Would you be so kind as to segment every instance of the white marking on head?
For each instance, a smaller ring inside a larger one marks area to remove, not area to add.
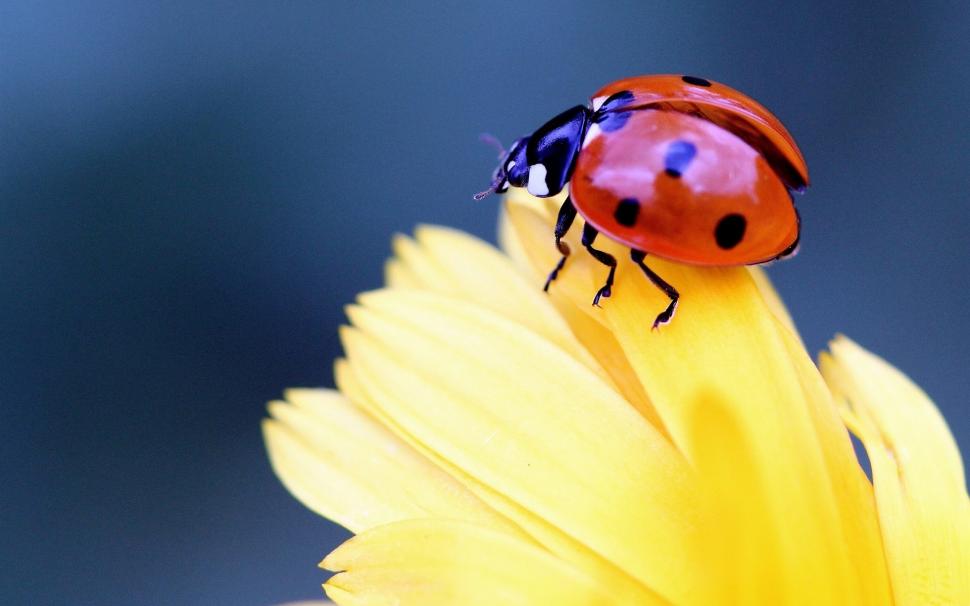
[[[584,148],[588,145],[594,140],[602,134],[602,131],[598,124],[594,122],[588,128],[582,144],[582,148]]]
[[[606,96],[600,96],[592,99],[592,110],[595,112],[599,110],[599,109],[608,97]]]
[[[529,174],[527,188],[530,194],[541,197],[549,195],[549,190],[545,180],[547,173],[546,167],[542,163],[529,166]]]
[[[510,160],[507,164],[505,168],[505,170],[507,173],[511,171],[514,167],[516,164],[515,160]]]

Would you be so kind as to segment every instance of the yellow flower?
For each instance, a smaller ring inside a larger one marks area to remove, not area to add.
[[[584,255],[574,254],[548,296],[539,287],[559,255],[550,241],[557,200],[539,201],[517,191],[508,197],[501,233],[506,255],[462,233],[428,226],[395,241],[396,256],[387,266],[388,288],[363,295],[347,310],[352,324],[340,332],[348,358],[335,364],[339,391],[298,389],[272,405],[263,427],[273,467],[288,489],[307,506],[357,534],[325,558],[321,566],[336,573],[324,587],[337,604],[467,605],[666,604],[970,604],[970,510],[959,452],[940,414],[924,393],[894,368],[841,336],[815,368],[779,300],[761,271],[744,268],[696,268],[651,259],[652,266],[683,293],[678,316],[658,332],[649,327],[667,301],[630,262],[621,262],[613,295],[599,310],[589,304],[606,271]],[[871,460],[874,484],[867,479],[856,460],[846,427],[861,439]],[[623,250],[603,246],[624,260]]]

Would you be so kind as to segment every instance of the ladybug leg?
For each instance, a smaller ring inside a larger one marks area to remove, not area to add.
[[[550,273],[544,285],[544,291],[548,291],[551,283],[558,277],[558,273],[562,270],[566,260],[570,253],[570,248],[562,239],[568,231],[574,221],[576,214],[576,210],[570,198],[568,196],[560,207],[554,233],[555,235],[555,244],[562,256],[555,267]]]
[[[641,269],[652,283],[669,297],[670,302],[666,309],[657,316],[653,324],[652,328],[657,329],[660,325],[669,323],[673,316],[676,310],[680,295],[676,289],[664,280],[644,263],[646,252],[635,250],[631,250],[631,258]]]
[[[611,255],[603,251],[593,248],[592,244],[599,233],[597,229],[587,222],[583,228],[582,243],[589,253],[597,260],[610,268],[605,284],[598,291],[594,297],[592,304],[598,308],[600,297],[611,297],[611,290],[614,280],[617,263],[615,258]]]

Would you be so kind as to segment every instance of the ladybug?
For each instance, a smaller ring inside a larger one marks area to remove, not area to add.
[[[617,263],[613,256],[592,246],[599,232],[631,249],[631,257],[651,282],[670,298],[669,306],[655,318],[653,329],[672,320],[680,293],[643,262],[648,254],[687,264],[725,266],[764,263],[794,255],[799,241],[800,220],[791,194],[804,190],[809,182],[806,163],[795,142],[780,121],[759,103],[730,87],[694,76],[652,75],[618,80],[595,93],[587,106],[577,106],[562,112],[530,135],[516,140],[507,153],[503,151],[489,189],[475,197],[504,192],[510,187],[526,187],[533,196],[548,197],[558,194],[569,183],[569,195],[559,210],[554,243],[563,256],[547,278],[545,291],[557,277],[571,250],[562,240],[579,212],[585,220],[581,243],[597,261],[610,268],[605,283],[594,296],[593,304],[610,295]]]

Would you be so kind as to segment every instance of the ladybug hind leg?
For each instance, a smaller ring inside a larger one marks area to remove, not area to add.
[[[596,260],[610,268],[605,284],[599,289],[594,297],[592,304],[598,307],[601,297],[611,297],[611,291],[614,280],[617,263],[616,259],[611,255],[592,246],[598,234],[598,230],[590,224],[586,223],[583,230],[582,243],[587,250]]]
[[[650,281],[658,288],[666,294],[670,301],[666,309],[657,316],[653,324],[652,328],[657,329],[660,325],[669,323],[674,315],[680,296],[678,291],[647,266],[644,262],[647,253],[642,251],[635,250],[631,250],[631,258],[641,269]]]
[[[562,239],[568,231],[574,221],[576,214],[576,210],[570,198],[568,196],[561,206],[559,211],[554,233],[555,237],[555,244],[562,256],[553,270],[549,274],[544,286],[544,291],[548,291],[551,284],[558,276],[563,267],[570,252],[569,246]]]

